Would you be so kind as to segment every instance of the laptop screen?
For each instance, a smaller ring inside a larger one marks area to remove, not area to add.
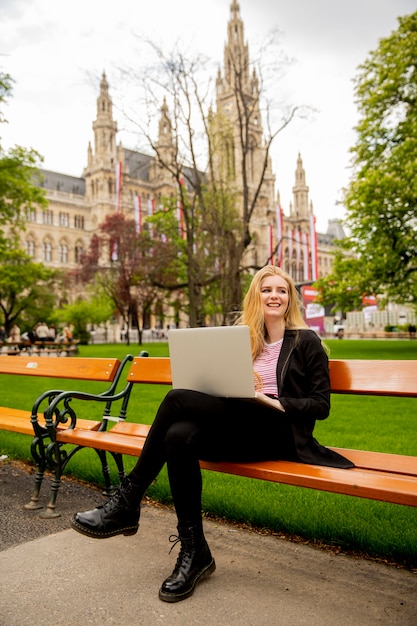
[[[217,396],[251,398],[255,398],[255,389],[251,350],[249,326],[230,326],[178,329],[168,330],[168,337],[172,376],[173,388],[191,389]]]

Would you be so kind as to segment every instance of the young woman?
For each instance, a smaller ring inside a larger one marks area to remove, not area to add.
[[[307,327],[301,316],[297,294],[292,278],[278,267],[266,266],[255,275],[247,293],[239,323],[248,325],[250,329],[255,378],[258,391],[277,399],[280,410],[252,400],[216,397],[194,391],[181,389],[171,390],[160,405],[136,466],[109,501],[93,510],[75,514],[71,524],[75,530],[90,537],[105,538],[119,534],[132,535],[138,531],[141,499],[166,462],[170,485],[178,521],[178,538],[182,544],[174,571],[163,583],[159,593],[160,599],[171,603],[190,597],[199,580],[215,571],[215,563],[203,533],[201,506],[202,481],[199,460],[220,461],[252,461],[282,459],[346,468],[353,466],[350,461],[319,444],[313,437],[314,421],[328,417],[330,406],[330,387],[327,355],[317,334]]]

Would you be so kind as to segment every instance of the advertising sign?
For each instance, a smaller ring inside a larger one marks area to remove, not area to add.
[[[301,293],[304,310],[304,318],[309,327],[320,334],[324,334],[324,324],[325,312],[324,307],[320,304],[315,302],[318,292],[310,286],[305,285],[301,287]]]

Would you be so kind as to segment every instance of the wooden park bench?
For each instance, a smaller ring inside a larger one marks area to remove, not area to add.
[[[134,386],[138,384],[171,384],[170,360],[166,358],[151,358],[135,357],[131,364],[124,389],[116,395],[97,396],[80,392],[64,392],[55,396],[45,414],[50,441],[45,453],[47,462],[54,470],[55,476],[52,484],[50,500],[45,516],[55,516],[56,499],[62,474],[69,459],[66,447],[74,445],[73,452],[85,447],[110,453],[116,461],[120,478],[124,476],[123,455],[139,456],[150,426],[129,422],[126,418],[129,398]],[[333,448],[355,463],[355,467],[351,469],[333,468],[281,460],[249,463],[211,462],[200,462],[203,469],[365,498],[412,506],[417,506],[417,457],[386,453]],[[333,394],[347,394],[417,398],[417,361],[330,360],[331,390]],[[66,418],[69,400],[74,399],[109,403],[114,400],[123,400],[118,417],[103,416],[112,426],[108,429],[103,428],[86,430],[78,427],[75,414],[73,418],[73,428],[61,428],[61,420]],[[40,470],[32,504],[37,505],[42,475]]]
[[[6,355],[11,356],[51,356],[58,357],[74,355],[78,354],[78,340],[68,341],[62,341],[58,340],[54,341],[49,341],[37,340],[33,342],[29,341],[9,342],[4,342],[0,343],[0,356]]]
[[[37,340],[32,345],[32,354],[38,354],[41,356],[74,356],[78,354],[78,340],[66,341],[47,341]]]
[[[104,398],[108,395],[113,396],[125,364],[134,358],[129,354],[122,362],[115,358],[75,358],[70,360],[62,359],[49,359],[41,357],[10,356],[0,355],[0,374],[24,376],[33,376],[45,379],[51,378],[102,382],[110,385],[97,397]],[[62,393],[62,389],[49,389],[50,381],[48,380],[48,389],[35,400],[32,411],[0,406],[0,429],[8,431],[32,436],[31,453],[38,467],[38,480],[42,481],[46,465],[45,449],[50,442],[49,435],[51,431],[47,429],[43,412],[51,403],[55,397]],[[67,413],[66,420],[57,424],[57,430],[74,428],[85,431],[96,431],[108,425],[101,420],[80,419]],[[100,450],[96,450],[104,465],[103,470],[107,486],[110,494],[110,479],[105,471],[105,454]],[[31,503],[27,508],[39,508],[32,498]],[[104,413],[110,414],[111,401],[106,407]]]

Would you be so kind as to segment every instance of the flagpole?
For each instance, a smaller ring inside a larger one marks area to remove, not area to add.
[[[276,214],[277,236],[277,264],[280,268],[282,266],[283,250],[283,214],[282,207],[278,204],[276,208]]]
[[[115,210],[116,212],[120,212],[121,204],[121,199],[122,177],[122,162],[119,161],[116,165],[116,187],[115,206]]]
[[[318,279],[318,265],[317,244],[316,219],[313,213],[310,216],[310,236],[311,254],[312,280],[314,281]]]

